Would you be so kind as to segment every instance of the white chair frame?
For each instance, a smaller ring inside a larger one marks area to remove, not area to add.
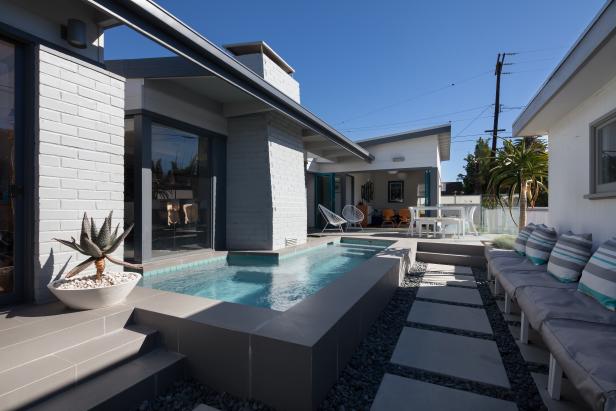
[[[362,227],[361,223],[364,219],[364,213],[358,208],[354,206],[349,204],[344,206],[342,210],[342,217],[348,222],[347,226],[347,230],[353,227],[357,228],[361,231],[363,231],[363,227]]]
[[[321,204],[318,204],[318,208],[326,223],[322,231],[323,233],[327,230],[334,230],[344,232],[343,225],[348,223],[348,221],[331,211]],[[333,228],[327,228],[330,224]]]

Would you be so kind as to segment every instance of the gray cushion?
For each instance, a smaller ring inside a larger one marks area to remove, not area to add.
[[[550,319],[568,319],[616,326],[616,313],[606,310],[598,303],[594,299],[576,291],[575,284],[560,283],[565,288],[554,288],[526,287],[519,290],[516,295],[517,302],[520,308],[526,315],[533,328],[540,330],[543,322]]]
[[[546,266],[544,265],[537,266],[533,264],[527,259],[525,257],[514,255],[515,256],[497,258],[490,261],[490,268],[492,275],[499,278],[503,272],[524,271],[546,272]]]
[[[558,288],[577,289],[577,284],[562,283],[554,278],[546,272],[530,271],[506,271],[499,277],[499,281],[506,293],[513,298],[517,298],[517,294],[522,288],[529,287]]]
[[[616,327],[575,321],[559,320],[550,320],[544,324],[542,331],[543,338],[549,350],[554,356],[571,382],[578,390],[582,396],[594,410],[599,411],[616,410]]]
[[[488,246],[486,246],[484,250],[484,254],[486,259],[488,262],[494,259],[503,257],[507,257],[518,256],[517,252],[515,250],[511,250],[499,249]]]

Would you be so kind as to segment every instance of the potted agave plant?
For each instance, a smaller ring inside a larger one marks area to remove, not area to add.
[[[124,300],[141,279],[141,275],[135,272],[105,272],[105,260],[136,270],[142,269],[141,265],[131,264],[113,257],[111,255],[132,230],[133,225],[118,236],[119,223],[112,232],[112,211],[105,220],[99,231],[93,219],[88,219],[87,213],[84,213],[79,244],[72,236],[72,241],[57,239],[55,240],[89,257],[69,271],[64,277],[49,284],[48,287],[53,294],[67,306],[77,309],[92,309],[114,305]],[[94,263],[97,273],[88,275],[78,275]]]

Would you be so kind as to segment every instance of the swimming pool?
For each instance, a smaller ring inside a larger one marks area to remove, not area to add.
[[[304,299],[383,250],[387,244],[355,241],[351,243],[331,243],[279,259],[268,256],[233,256],[197,267],[158,275],[145,276],[143,286],[152,288],[214,299],[224,301],[274,309],[280,311],[284,311]]]

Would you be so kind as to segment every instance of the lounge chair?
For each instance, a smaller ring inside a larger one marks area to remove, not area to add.
[[[349,223],[345,219],[331,211],[321,204],[319,204],[318,208],[322,216],[326,223],[322,231],[323,233],[327,230],[336,230],[342,232],[344,232],[342,225]],[[327,228],[330,224],[333,228]]]

